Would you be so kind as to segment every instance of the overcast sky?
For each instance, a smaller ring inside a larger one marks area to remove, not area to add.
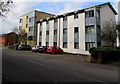
[[[49,13],[56,14],[61,14],[72,11],[84,8],[89,6],[101,4],[109,1],[112,4],[116,11],[118,10],[117,1],[119,0],[51,0],[51,2],[48,0],[13,0],[14,3],[10,5],[10,11],[8,15],[7,14],[7,18],[1,19],[0,17],[0,30],[3,30],[1,31],[0,32],[1,33],[7,33],[11,31],[14,27],[18,27],[19,25],[19,20],[20,16],[24,15],[25,14],[34,10],[37,10]]]

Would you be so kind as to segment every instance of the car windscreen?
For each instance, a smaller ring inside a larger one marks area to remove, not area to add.
[[[59,47],[53,47],[56,49],[62,49]]]

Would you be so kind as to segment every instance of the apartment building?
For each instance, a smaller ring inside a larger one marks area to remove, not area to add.
[[[20,29],[25,30],[27,38],[27,42],[24,42],[32,46],[36,45],[37,41],[36,42],[37,38],[36,40],[37,36],[37,27],[36,22],[40,20],[40,19],[44,19],[48,17],[52,17],[55,15],[47,13],[35,10],[33,11],[28,13],[23,15],[23,16],[20,17],[19,25],[19,29],[22,30]]]
[[[118,3],[118,21],[120,25],[120,0]]]
[[[75,11],[60,15],[56,15],[56,16],[50,18],[42,19],[41,20],[37,22],[38,26],[37,39],[37,45],[44,46],[59,46],[66,52],[74,53],[85,54],[89,54],[88,50],[93,47],[97,47],[103,45],[101,39],[101,30],[103,30],[103,26],[106,21],[111,21],[111,20],[115,21],[115,16],[117,13],[110,3],[106,3],[102,4],[89,7],[79,10]]]

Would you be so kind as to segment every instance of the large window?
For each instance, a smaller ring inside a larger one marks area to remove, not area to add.
[[[57,35],[57,30],[54,30],[54,35]]]
[[[57,42],[54,42],[53,45],[56,46],[57,46]]]
[[[67,16],[64,16],[63,19],[63,21],[67,21]]]
[[[86,34],[94,34],[95,32],[94,26],[86,26],[86,31],[85,29]]]
[[[42,31],[40,31],[40,36],[42,36]]]
[[[49,31],[46,31],[46,35],[49,35]]]
[[[93,42],[86,42],[86,50],[88,50],[96,45],[95,44],[94,42]]]
[[[74,42],[74,49],[79,49],[79,42]]]
[[[79,49],[79,28],[78,27],[74,27],[74,49]]]
[[[94,10],[90,10],[90,11],[85,12],[85,16],[86,18],[93,17],[94,17]]]
[[[46,46],[49,46],[49,42],[46,42]]]
[[[67,28],[66,28],[64,29],[63,30],[63,34],[67,34]]]
[[[63,42],[63,48],[67,48],[67,42]]]

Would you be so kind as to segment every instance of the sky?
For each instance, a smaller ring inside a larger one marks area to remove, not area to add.
[[[49,13],[58,15],[61,14],[66,13],[72,11],[73,11],[87,7],[94,5],[103,4],[101,3],[110,2],[118,13],[118,8],[117,4],[118,0],[54,0],[48,1],[50,0],[43,0],[45,1],[41,0],[13,0],[13,4],[10,4],[10,12],[8,13],[6,18],[0,18],[0,34],[2,33],[6,33],[11,32],[11,30],[15,27],[17,27],[18,29],[19,25],[19,20],[20,16],[21,16],[34,10],[37,10]]]

